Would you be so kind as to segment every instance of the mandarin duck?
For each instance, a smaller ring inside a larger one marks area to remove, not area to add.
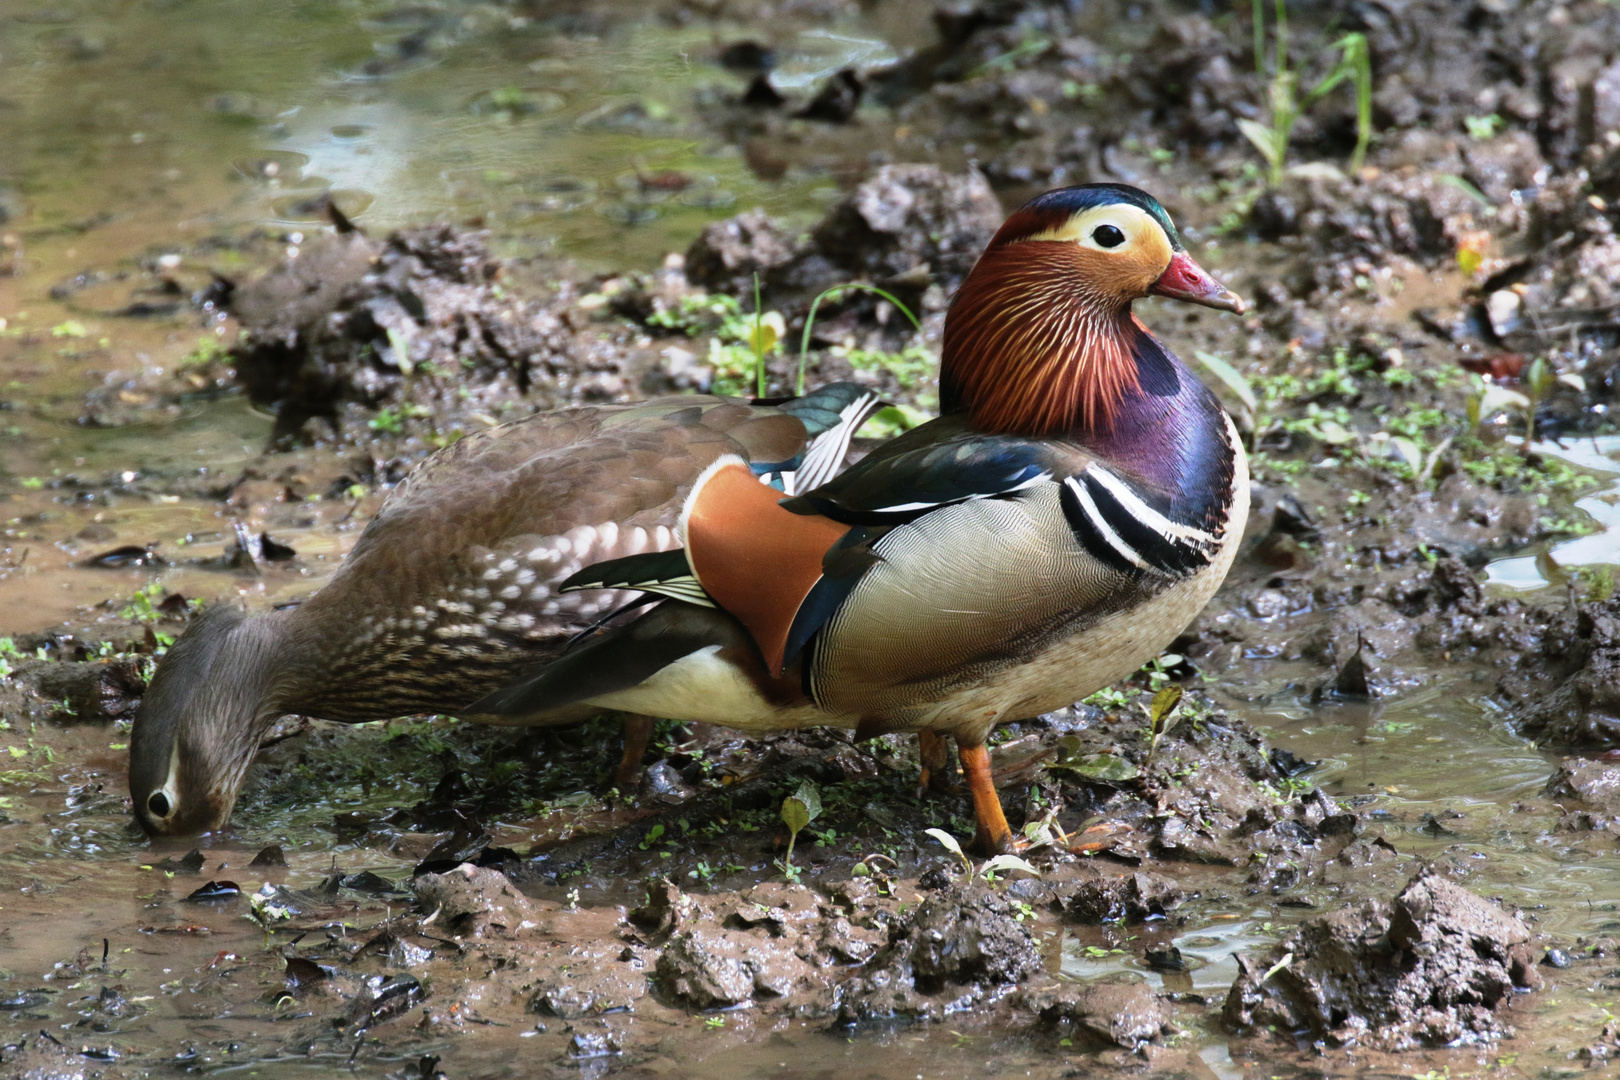
[[[721,455],[697,479],[681,508],[680,549],[605,560],[562,581],[558,592],[637,589],[662,600],[631,621],[597,632],[563,656],[470,706],[474,713],[517,718],[583,703],[680,720],[705,721],[756,733],[823,724],[854,728],[858,738],[908,730],[924,734],[924,767],[939,768],[943,736],[953,736],[975,810],[977,849],[990,854],[1015,845],[992,779],[986,741],[994,726],[1063,707],[1125,676],[1159,653],[1207,604],[1234,560],[1248,515],[1247,461],[1236,428],[1210,390],[1134,317],[1131,302],[1153,294],[1240,313],[1244,303],[1195,264],[1162,206],[1135,187],[1098,183],[1047,192],[1016,211],[992,239],[948,308],[941,361],[941,416],[888,441],[838,477],[787,496],[759,483],[746,458]]]
[[[428,457],[391,495],[330,581],[299,605],[250,616],[231,604],[217,604],[198,617],[160,661],[131,732],[130,787],[138,823],[153,835],[192,835],[216,828],[228,821],[248,766],[271,724],[284,713],[354,723],[439,712],[503,725],[575,723],[605,710],[582,700],[520,718],[507,714],[473,715],[468,704],[565,652],[571,639],[643,593],[560,594],[559,583],[595,561],[675,548],[678,514],[694,481],[713,461],[742,461],[763,490],[785,495],[825,483],[842,465],[853,433],[880,403],[873,392],[842,382],[776,405],[709,396],[676,395],[633,405],[587,406],[528,417],[466,437]],[[626,717],[626,746],[617,776],[621,788],[636,778],[652,720],[638,715]]]

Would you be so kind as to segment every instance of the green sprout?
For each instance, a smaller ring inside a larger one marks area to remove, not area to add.
[[[920,320],[909,308],[888,291],[866,283],[850,282],[833,286],[823,291],[813,300],[807,316],[800,344],[800,359],[795,393],[802,396],[805,391],[806,369],[810,340],[817,312],[822,302],[845,290],[853,289],[872,293],[894,305],[912,324],[919,334],[922,329]]]
[[[1289,67],[1286,0],[1274,0],[1273,55],[1271,79],[1268,92],[1270,125],[1243,118],[1236,122],[1243,135],[1253,144],[1268,164],[1268,183],[1276,187],[1283,179],[1292,130],[1304,111],[1343,82],[1350,81],[1355,90],[1357,142],[1349,163],[1352,173],[1361,169],[1372,132],[1372,84],[1370,52],[1365,35],[1352,32],[1341,37],[1331,46],[1340,53],[1336,64],[1316,86],[1300,96],[1297,71]],[[1265,17],[1263,0],[1252,0],[1256,73],[1265,76]]]
[[[822,808],[819,792],[810,781],[802,781],[794,794],[784,799],[781,811],[781,819],[791,832],[785,859],[777,864],[789,880],[797,882],[801,871],[792,864],[793,851],[798,834],[820,815]]]

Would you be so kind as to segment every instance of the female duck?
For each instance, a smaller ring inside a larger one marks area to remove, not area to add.
[[[944,332],[941,417],[896,438],[835,479],[788,499],[758,483],[742,458],[722,457],[700,475],[680,515],[684,550],[606,561],[563,581],[561,590],[639,588],[669,599],[471,706],[470,712],[518,721],[582,703],[760,732],[827,723],[856,729],[860,737],[899,730],[954,737],[974,802],[980,850],[1004,850],[1013,840],[993,785],[985,741],[995,725],[1061,707],[1123,677],[1162,650],[1208,602],[1232,563],[1248,515],[1248,467],[1235,428],[1209,390],[1132,316],[1131,303],[1151,293],[1241,313],[1242,301],[1212,280],[1183,249],[1167,213],[1145,192],[1119,185],[1089,185],[1048,192],[1017,211],[998,232],[952,303]]]
[[[557,583],[590,561],[672,548],[683,499],[702,470],[721,456],[739,455],[760,478],[789,492],[822,483],[842,464],[851,434],[877,404],[875,395],[845,382],[773,408],[716,397],[677,396],[630,406],[593,406],[534,416],[466,437],[427,460],[394,492],[332,579],[303,604],[250,617],[230,604],[215,605],[192,625],[161,662],[133,724],[130,781],[137,821],[152,835],[186,835],[208,831],[228,821],[243,777],[264,733],[279,715],[293,713],[343,722],[363,722],[419,713],[446,713],[503,724],[568,723],[604,711],[585,703],[525,718],[470,716],[467,704],[563,653],[569,640],[635,594],[558,595]],[[629,717],[620,786],[637,776],[651,720]]]

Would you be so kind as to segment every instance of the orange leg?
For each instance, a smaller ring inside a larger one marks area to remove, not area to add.
[[[654,720],[649,717],[633,714],[623,714],[623,753],[615,773],[615,785],[622,794],[632,794],[639,786],[642,775],[642,763],[654,726]]]
[[[976,829],[973,847],[983,855],[995,855],[1009,851],[1013,846],[1013,834],[1007,822],[994,784],[988,748],[984,745],[964,745],[958,740],[958,754],[967,782],[974,806]]]
[[[929,791],[950,791],[956,788],[950,767],[949,745],[945,736],[937,735],[927,730],[922,730],[917,733],[919,747],[920,769],[918,792],[920,798]]]

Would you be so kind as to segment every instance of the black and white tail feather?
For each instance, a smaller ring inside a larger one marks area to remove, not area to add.
[[[811,439],[794,469],[769,472],[759,477],[763,482],[777,484],[787,497],[819,487],[836,475],[843,464],[854,435],[870,416],[884,405],[881,399],[874,391],[865,391],[839,410],[837,421]]]
[[[666,551],[639,554],[597,563],[586,567],[561,583],[558,588],[559,594],[592,589],[614,589],[633,590],[712,608],[715,604],[692,573],[683,547]]]

